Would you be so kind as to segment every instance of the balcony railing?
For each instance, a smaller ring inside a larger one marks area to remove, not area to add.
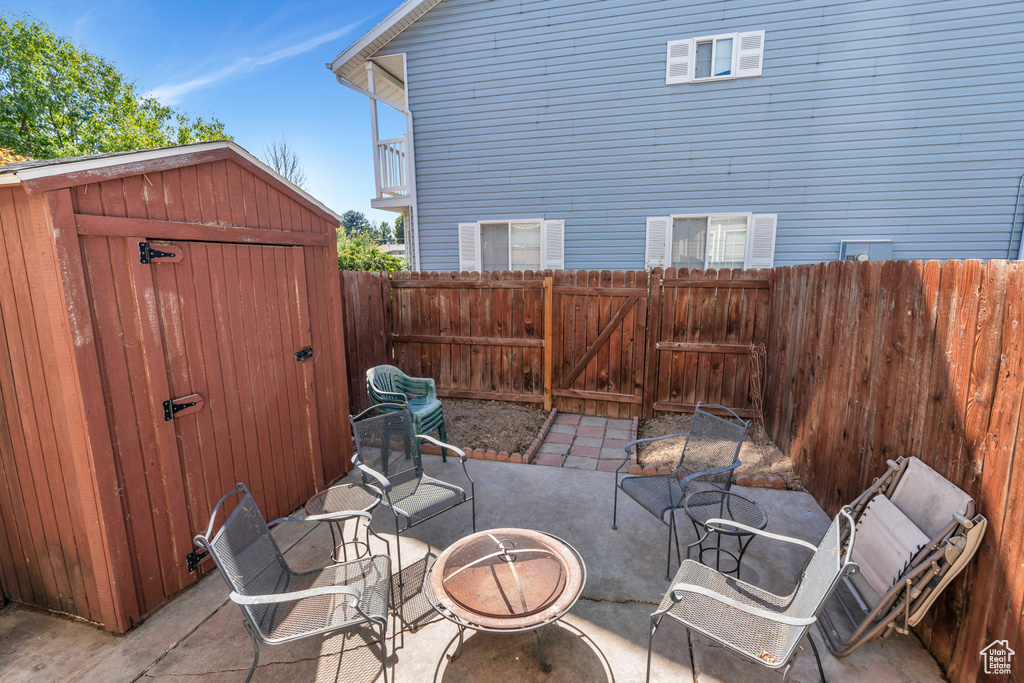
[[[408,195],[408,191],[406,171],[406,137],[392,139],[382,140],[377,141],[378,171],[377,185],[379,198]]]

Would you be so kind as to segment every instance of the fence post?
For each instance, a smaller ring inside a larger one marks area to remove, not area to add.
[[[544,281],[544,410],[549,412],[552,408],[552,387],[553,379],[552,375],[553,343],[553,276],[545,276]]]
[[[659,359],[657,344],[661,335],[662,309],[662,271],[659,267],[652,271],[649,283],[650,293],[645,343],[646,349],[644,381],[642,391],[642,419],[649,419],[653,417],[654,394],[656,390]]]

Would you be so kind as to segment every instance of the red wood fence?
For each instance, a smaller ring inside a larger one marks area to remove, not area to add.
[[[1013,647],[1023,642],[1024,571],[1020,562],[1024,537],[1024,468],[1014,459],[1024,437],[1020,424],[1024,378],[1024,263],[945,262],[832,263],[775,269],[772,275],[767,423],[777,444],[791,454],[805,484],[830,514],[857,495],[884,471],[886,460],[903,455],[916,455],[974,496],[990,524],[976,563],[946,591],[918,633],[955,682],[974,681],[981,675],[979,651],[993,640],[1008,639]]]
[[[466,273],[398,273],[390,279],[390,298],[386,279],[379,274],[342,274],[350,389],[352,397],[364,397],[364,369],[388,361],[412,375],[435,378],[440,396],[537,404],[572,412],[623,417],[669,412],[692,412],[697,402],[719,402],[746,416],[750,414],[747,344],[765,339],[768,326],[768,271],[655,271],[650,278],[646,271],[573,271]]]

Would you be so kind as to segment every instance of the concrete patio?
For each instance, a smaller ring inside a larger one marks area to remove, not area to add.
[[[395,681],[640,681],[644,680],[649,615],[668,586],[664,578],[666,528],[629,499],[620,500],[618,531],[611,531],[613,477],[611,473],[472,460],[467,464],[476,482],[478,529],[517,526],[550,532],[572,543],[586,560],[589,576],[582,598],[567,617],[546,631],[545,657],[555,668],[544,675],[536,664],[533,634],[507,635],[469,634],[460,658],[448,663],[443,654],[457,632],[457,627],[433,614],[419,590],[426,552],[436,553],[471,530],[468,504],[418,526],[403,538],[402,555],[407,567],[404,603],[406,628],[389,640],[389,675]],[[0,611],[0,679],[10,682],[52,680],[121,681],[149,680],[222,682],[243,680],[253,655],[238,607],[228,602],[226,586],[215,572],[187,590],[130,633],[117,637],[89,625],[15,606]],[[264,648],[254,681],[382,681],[376,645],[359,637],[337,637]],[[782,676],[746,662],[668,622],[655,639],[652,681],[780,681]],[[813,631],[829,681],[944,681],[938,666],[914,635],[869,645],[842,661],[828,655],[820,635]],[[828,524],[828,518],[809,494],[761,489],[739,489],[768,511],[768,530],[816,542]],[[789,593],[806,557],[792,552],[791,547],[756,538],[744,559],[743,579],[779,593]],[[289,562],[297,568],[322,564],[331,549],[328,529],[298,523],[279,526],[275,533]],[[456,482],[463,481],[459,465],[426,455],[428,474]],[[790,680],[818,681],[817,672],[811,652],[802,654]],[[373,526],[383,535],[393,528],[389,512],[379,508]],[[684,546],[695,539],[692,528],[680,512],[680,540]]]

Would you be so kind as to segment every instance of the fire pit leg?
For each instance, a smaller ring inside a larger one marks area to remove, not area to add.
[[[464,641],[464,637],[465,627],[459,626],[458,640],[458,644],[454,652],[448,655],[447,656],[448,661],[451,662],[455,660],[461,653],[463,647]]]
[[[551,665],[544,661],[542,649],[542,639],[547,625],[533,631],[536,637],[536,650],[538,661],[542,669],[545,673],[549,673],[552,669]]]

